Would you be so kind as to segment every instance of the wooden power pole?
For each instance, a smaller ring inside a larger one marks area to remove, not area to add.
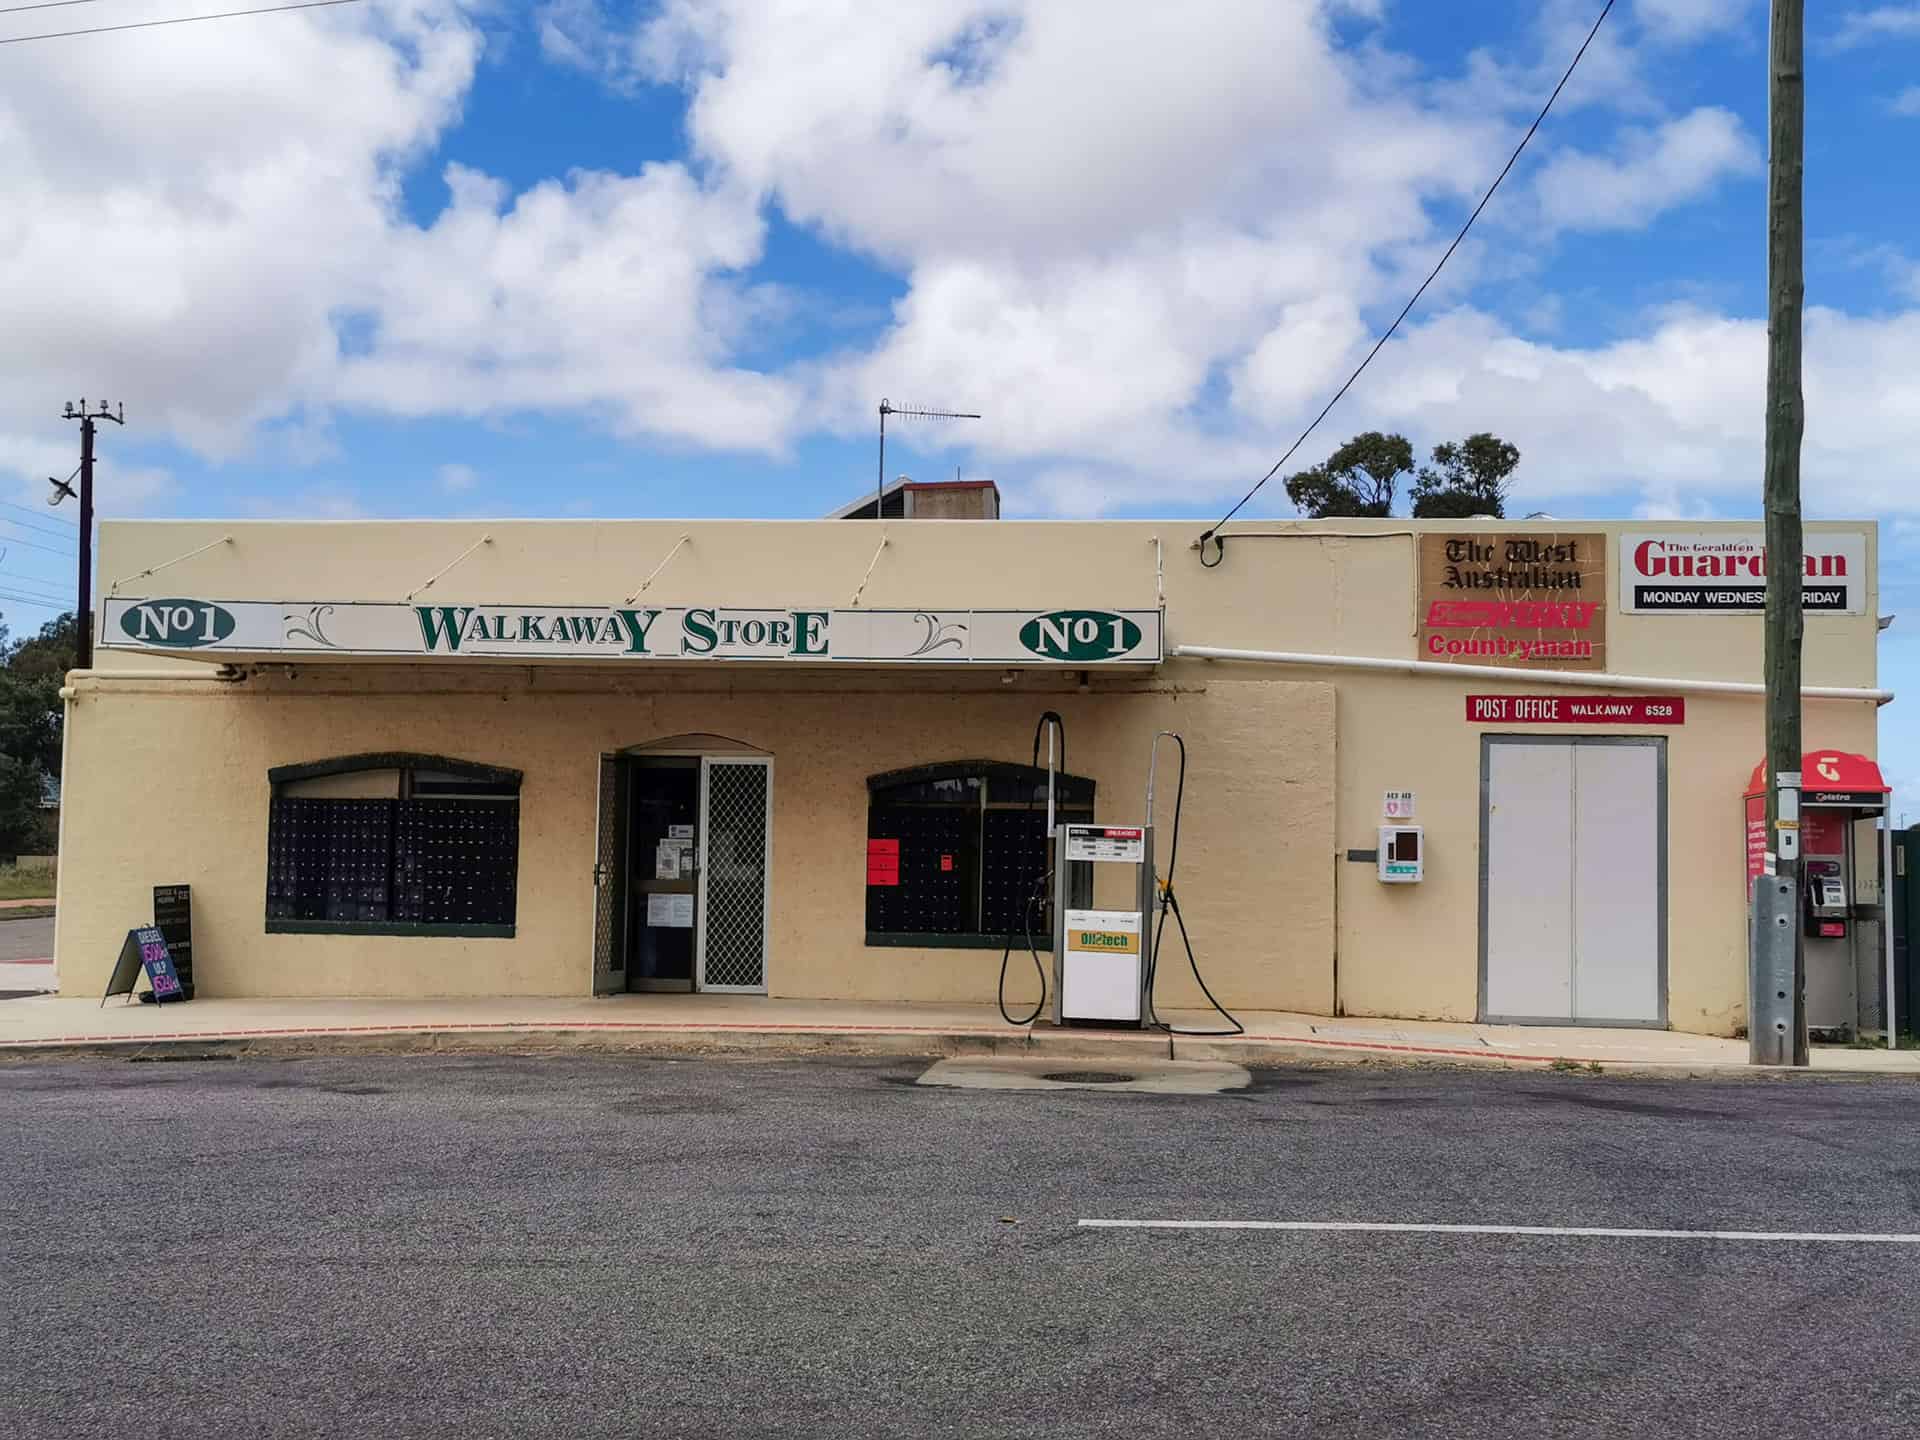
[[[116,414],[105,404],[91,409],[83,397],[77,408],[70,401],[65,407],[64,418],[79,421],[81,428],[81,459],[79,469],[79,517],[76,624],[76,669],[91,669],[93,661],[92,601],[92,535],[94,520],[93,476],[94,470],[96,421],[104,420],[124,425],[124,406]],[[56,482],[53,504],[71,493]]]
[[[1766,693],[1766,862],[1754,885],[1749,1026],[1750,1057],[1755,1063],[1806,1066],[1809,1062],[1800,907],[1800,806],[1802,739],[1803,546],[1799,466],[1805,417],[1802,383],[1804,84],[1804,0],[1772,0],[1769,57],[1768,308],[1764,499],[1767,576],[1764,657]]]

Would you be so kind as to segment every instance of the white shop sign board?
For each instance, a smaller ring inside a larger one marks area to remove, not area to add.
[[[1158,664],[1163,658],[1159,610],[1117,609],[866,610],[862,609],[373,603],[313,600],[271,601],[163,597],[109,598],[103,606],[98,645],[112,649],[214,656],[221,654],[508,661],[586,660],[598,663],[740,661],[792,663],[981,664],[1086,668],[1119,664]]]

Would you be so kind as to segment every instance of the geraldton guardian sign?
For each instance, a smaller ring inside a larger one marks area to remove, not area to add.
[[[1749,530],[1655,530],[1624,533],[1620,538],[1620,607],[1623,612],[1648,614],[1757,613],[1764,611],[1767,568],[1764,529],[1755,526]],[[1865,614],[1866,534],[1814,530],[1804,534],[1802,604],[1807,612]]]
[[[272,602],[163,597],[107,600],[98,644],[110,648],[176,653],[366,657],[524,662],[529,660],[642,661],[745,661],[1096,666],[1157,663],[1163,658],[1160,612],[1082,607],[1054,610],[875,610],[723,607],[600,607],[571,605],[405,604],[312,601]]]

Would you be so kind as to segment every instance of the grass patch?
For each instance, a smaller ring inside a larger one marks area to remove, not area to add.
[[[51,901],[55,895],[56,873],[51,869],[32,869],[22,870],[15,866],[0,867],[0,900],[23,899],[44,899]]]
[[[1564,1057],[1557,1057],[1550,1061],[1548,1068],[1552,1072],[1597,1075],[1604,1073],[1602,1065],[1596,1061],[1580,1061]]]

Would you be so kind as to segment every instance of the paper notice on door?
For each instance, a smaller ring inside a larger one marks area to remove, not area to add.
[[[694,839],[695,826],[691,824],[670,824],[668,828],[668,838],[673,839],[690,841]]]
[[[676,894],[653,893],[648,895],[647,924],[651,927],[674,928],[691,928],[693,921],[693,895],[684,893]]]
[[[663,840],[656,845],[655,879],[675,880],[680,878],[682,849],[680,842],[672,840]]]

